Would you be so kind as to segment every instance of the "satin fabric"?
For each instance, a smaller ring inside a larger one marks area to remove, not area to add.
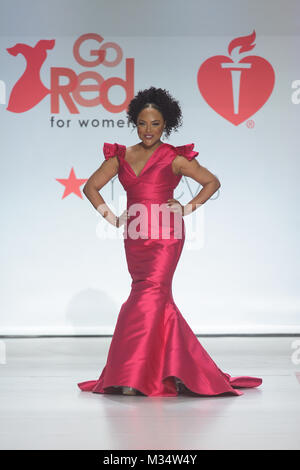
[[[173,192],[182,177],[172,172],[172,161],[178,154],[191,160],[199,154],[193,150],[194,144],[175,147],[170,144],[162,143],[152,154],[138,176],[125,159],[126,146],[116,143],[104,143],[103,152],[106,159],[117,157],[119,164],[118,177],[127,194],[127,208],[129,212],[129,218],[123,229],[124,245],[128,269],[132,279],[131,291],[127,300],[121,306],[105,365],[98,379],[81,382],[76,385],[83,391],[90,391],[96,393],[121,393],[121,386],[130,386],[145,396],[176,396],[181,392],[199,395],[244,394],[239,388],[250,388],[259,386],[262,382],[261,378],[245,376],[233,377],[221,371],[202,346],[182,315],[174,301],[172,291],[172,279],[185,242],[185,232],[184,219],[179,215],[172,212],[167,206],[167,200],[174,197]],[[135,239],[137,227],[141,237]],[[161,207],[161,213],[157,217],[157,207]],[[168,233],[163,232],[166,227]]]

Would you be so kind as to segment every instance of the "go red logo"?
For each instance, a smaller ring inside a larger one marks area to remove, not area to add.
[[[251,35],[237,38],[231,41],[228,47],[228,52],[230,57],[221,55],[212,57],[206,60],[199,68],[197,77],[198,85],[201,94],[210,107],[220,115],[235,125],[240,124],[257,112],[266,102],[269,98],[274,87],[275,79],[275,74],[273,68],[269,62],[261,57],[253,55],[245,55],[256,46],[251,43],[255,40],[256,34],[254,30]]]
[[[103,106],[106,110],[112,113],[119,113],[126,109],[129,103],[134,96],[134,58],[127,58],[125,70],[126,78],[112,77],[105,79],[96,68],[100,65],[112,68],[119,64],[124,56],[121,47],[113,42],[104,43],[97,49],[90,50],[90,59],[82,57],[80,53],[80,47],[85,41],[94,40],[100,44],[104,38],[98,34],[91,33],[80,36],[75,42],[73,48],[73,55],[77,63],[90,70],[77,74],[69,67],[50,67],[50,89],[42,83],[40,76],[41,68],[47,58],[48,50],[52,50],[55,45],[55,40],[40,40],[34,47],[21,43],[6,49],[13,57],[21,53],[26,61],[26,69],[12,89],[6,110],[16,113],[20,113],[30,110],[50,94],[51,113],[60,113],[60,99],[64,102],[71,114],[79,114],[78,105],[85,107]],[[124,102],[118,105],[112,104],[109,99],[108,95],[110,88],[117,84],[125,90],[126,98]],[[108,48],[114,49],[115,57],[111,62],[106,58]],[[94,84],[84,84],[85,79],[92,79]],[[93,98],[86,98],[86,92],[93,92]],[[61,85],[60,80],[63,76],[68,84]]]

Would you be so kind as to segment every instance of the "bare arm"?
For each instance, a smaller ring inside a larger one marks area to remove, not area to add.
[[[220,188],[221,184],[218,178],[206,168],[200,165],[198,161],[195,158],[190,161],[183,156],[177,156],[174,161],[174,165],[178,173],[191,178],[200,183],[203,187],[197,195],[190,201],[184,206],[184,216],[194,211],[198,206],[203,204]]]
[[[99,192],[101,188],[107,184],[118,172],[119,164],[117,157],[116,156],[104,161],[101,165],[89,178],[85,184],[83,188],[83,192],[97,211],[110,223],[115,226],[116,226],[117,217],[116,216],[107,205],[102,197]]]

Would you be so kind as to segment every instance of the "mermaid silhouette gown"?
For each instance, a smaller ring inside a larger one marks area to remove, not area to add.
[[[129,217],[124,227],[123,238],[128,269],[132,279],[131,291],[127,300],[121,306],[105,365],[98,380],[90,380],[76,384],[83,391],[90,391],[96,393],[121,393],[121,386],[129,386],[135,388],[138,394],[149,396],[176,396],[181,393],[211,396],[225,394],[240,395],[244,393],[236,389],[257,387],[262,383],[262,379],[248,376],[233,377],[221,371],[200,343],[175,304],[172,293],[172,279],[183,248],[185,237],[184,218],[167,208],[167,200],[173,197],[173,192],[183,175],[175,175],[172,170],[172,161],[179,154],[190,160],[197,156],[198,152],[193,151],[194,143],[176,147],[163,142],[154,152],[138,176],[125,159],[126,146],[116,143],[104,143],[103,152],[106,160],[117,155],[119,163],[118,177],[127,194],[127,206]],[[154,207],[164,207],[159,216],[151,217],[152,212],[156,214]],[[142,205],[146,210],[132,210]],[[171,220],[164,220],[167,211]],[[134,236],[139,231],[139,239]],[[131,222],[134,230],[130,231]],[[165,232],[167,225],[169,231]]]

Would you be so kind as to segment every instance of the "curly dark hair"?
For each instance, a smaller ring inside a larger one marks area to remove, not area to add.
[[[137,118],[141,110],[147,107],[151,106],[161,112],[166,123],[164,132],[167,138],[171,133],[173,129],[176,133],[182,124],[182,112],[178,101],[174,99],[166,89],[158,88],[152,86],[148,89],[140,90],[130,102],[127,109],[127,118],[129,123],[133,123],[135,128],[137,125]]]

